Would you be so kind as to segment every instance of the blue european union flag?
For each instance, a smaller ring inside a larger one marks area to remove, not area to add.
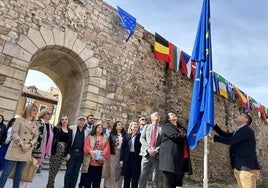
[[[207,136],[214,124],[214,101],[212,69],[212,56],[211,37],[210,14],[210,0],[204,0],[203,3],[202,10],[200,18],[194,46],[191,59],[196,62],[196,73],[195,77],[191,103],[189,120],[188,127],[188,142],[191,149],[195,149],[198,142],[200,140],[204,137]]]
[[[127,37],[126,42],[128,41],[130,37],[134,34],[134,32],[136,25],[136,18],[135,18],[125,11],[119,7],[117,6],[119,16],[121,20],[122,24],[123,27],[129,30],[130,33],[129,34],[128,39]]]

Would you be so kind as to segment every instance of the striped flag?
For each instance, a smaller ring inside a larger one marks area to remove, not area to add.
[[[168,41],[161,36],[159,34],[155,33],[155,42],[154,55],[155,59],[161,60],[166,62],[169,64],[169,68],[174,70],[177,71],[179,70],[179,63],[178,63],[180,51],[180,49],[178,53],[178,48],[171,42]]]
[[[180,61],[182,74],[186,75],[189,79],[191,76],[191,71],[192,65],[191,60],[191,56],[187,54],[183,51],[181,51],[180,57]]]
[[[220,95],[226,97],[224,98],[228,98],[226,87],[226,82],[225,78],[223,78],[220,74],[219,77],[219,87]]]
[[[157,33],[155,33],[155,38],[154,55],[155,59],[161,60],[167,62],[169,62],[170,58],[169,57],[169,42]]]

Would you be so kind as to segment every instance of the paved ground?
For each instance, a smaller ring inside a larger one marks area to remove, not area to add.
[[[36,174],[32,183],[28,184],[28,188],[45,188],[46,186],[47,181],[48,177],[48,170],[42,170],[42,171],[39,175],[39,173]],[[57,175],[55,182],[55,188],[63,188],[64,177],[65,171],[60,171]],[[6,184],[5,188],[12,188],[12,179],[8,179]],[[185,185],[184,188],[202,188],[202,186],[199,186]],[[225,185],[224,187],[227,188],[236,188],[236,186]],[[100,187],[103,188],[103,186]],[[78,181],[80,178],[79,176],[79,178]],[[1,175],[1,171],[0,173]],[[149,188],[149,186],[147,187]]]
[[[45,188],[46,186],[47,181],[48,177],[48,170],[44,170],[40,173],[37,173],[34,178],[33,182],[28,184],[28,188]],[[60,171],[56,177],[55,184],[55,188],[61,188],[63,187],[64,177],[65,171]],[[8,188],[12,188],[13,182],[13,180],[12,179],[8,179],[5,187]]]

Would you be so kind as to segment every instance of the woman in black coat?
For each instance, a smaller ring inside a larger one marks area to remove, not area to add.
[[[174,188],[178,186],[182,187],[182,183],[185,172],[189,172],[189,174],[192,174],[192,170],[190,162],[190,154],[188,145],[187,140],[187,135],[186,130],[184,127],[177,123],[177,116],[171,112],[166,115],[166,123],[162,127],[162,139],[160,147],[159,160],[159,169],[163,171],[163,188]]]
[[[138,182],[141,170],[141,161],[142,157],[139,154],[141,146],[140,139],[140,133],[138,133],[138,124],[135,122],[131,122],[129,126],[128,133],[123,136],[123,140],[121,148],[120,159],[120,164],[123,170],[124,180],[124,188],[129,188],[130,186],[130,181],[131,183],[131,187],[134,188],[138,188]]]

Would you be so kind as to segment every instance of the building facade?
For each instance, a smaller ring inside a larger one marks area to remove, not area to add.
[[[51,110],[53,114],[52,116],[51,123],[55,124],[56,122],[56,114],[58,106],[58,102],[60,98],[60,94],[58,89],[56,88],[50,88],[48,92],[39,90],[36,86],[24,86],[21,95],[19,99],[18,104],[15,115],[15,117],[20,116],[23,112],[26,106],[33,104],[37,105],[38,109],[39,112],[45,108],[47,108]]]

